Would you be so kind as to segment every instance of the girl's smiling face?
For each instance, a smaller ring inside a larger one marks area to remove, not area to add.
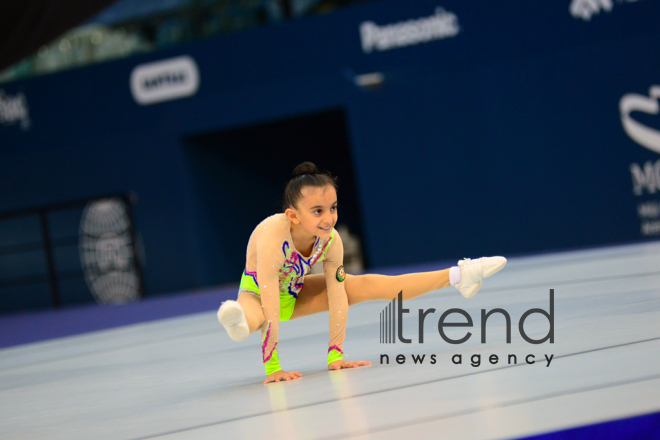
[[[323,187],[306,186],[302,188],[301,193],[302,197],[298,202],[298,208],[291,207],[286,210],[285,214],[291,221],[295,225],[299,225],[309,236],[328,237],[337,221],[337,196],[335,188],[331,185]]]

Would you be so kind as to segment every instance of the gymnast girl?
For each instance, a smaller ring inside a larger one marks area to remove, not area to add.
[[[402,290],[402,299],[408,300],[451,285],[457,288],[464,297],[469,298],[475,295],[482,285],[482,278],[489,277],[503,268],[506,263],[505,257],[495,257],[460,260],[456,266],[442,270],[391,276],[373,274],[357,275],[346,274],[343,265],[343,246],[341,238],[334,228],[337,222],[337,179],[328,173],[320,173],[312,162],[304,162],[296,167],[285,190],[283,212],[267,217],[253,231],[248,242],[245,268],[241,280],[237,301],[228,300],[220,306],[217,314],[219,322],[225,327],[231,339],[238,342],[247,338],[251,333],[261,329],[262,355],[267,377],[263,384],[303,377],[298,371],[284,371],[280,366],[277,348],[280,322],[286,321],[322,312],[329,311],[329,337],[327,363],[329,371],[371,365],[368,361],[344,361],[343,345],[348,317],[349,306],[373,300],[391,301]],[[312,264],[323,262],[323,273],[309,274]]]

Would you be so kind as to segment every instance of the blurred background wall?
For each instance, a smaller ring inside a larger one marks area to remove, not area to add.
[[[656,239],[660,234],[660,121],[657,102],[660,86],[660,3],[652,1],[560,1],[556,2],[386,0],[347,5],[324,15],[321,3],[285,10],[279,2],[248,5],[245,21],[223,28],[219,3],[215,15],[196,2],[189,36],[180,15],[148,15],[118,24],[104,13],[4,72],[0,95],[0,312],[52,306],[53,270],[61,306],[94,301],[82,274],[80,234],[84,201],[110,196],[124,196],[134,230],[127,236],[142,283],[139,294],[148,296],[238,281],[245,262],[245,249],[250,233],[259,221],[280,209],[282,191],[295,165],[308,159],[340,176],[339,219],[359,239],[366,267],[376,268],[496,254],[510,255]],[[97,47],[111,37],[121,48],[77,62],[54,57],[53,51],[69,54],[75,45]],[[43,247],[45,222],[52,245],[50,263]]]

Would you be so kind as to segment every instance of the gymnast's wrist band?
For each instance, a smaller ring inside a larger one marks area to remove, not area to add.
[[[277,348],[278,343],[276,341],[270,354],[266,354],[266,348],[270,338],[271,322],[272,321],[268,321],[264,332],[262,338],[262,351],[263,361],[267,376],[271,374],[282,369],[279,363],[279,358]]]
[[[336,345],[334,345],[328,349],[328,362],[327,360],[328,365],[338,360],[342,360],[343,358],[343,351]]]
[[[267,375],[269,375],[277,371],[282,370],[282,369],[279,363],[279,359],[277,349],[275,348],[272,352],[272,353],[269,359],[265,362],[264,363],[265,370]]]

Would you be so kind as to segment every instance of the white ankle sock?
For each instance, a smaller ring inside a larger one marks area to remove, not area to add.
[[[452,266],[449,271],[449,275],[450,285],[453,286],[461,282],[461,274],[460,267],[458,266]]]

